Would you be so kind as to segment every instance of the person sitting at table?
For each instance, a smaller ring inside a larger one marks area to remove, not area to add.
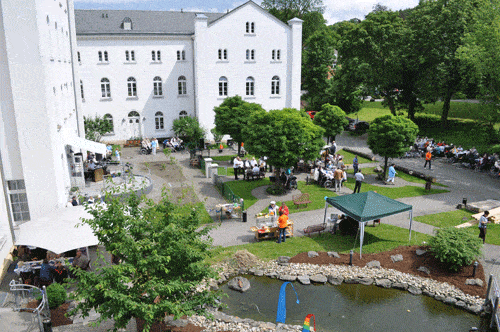
[[[81,269],[86,270],[88,269],[89,261],[90,260],[86,257],[88,256],[83,255],[81,250],[77,250],[75,258],[73,260],[72,265],[73,267],[77,267]]]
[[[283,211],[283,212],[287,217],[289,214],[289,210],[286,204],[284,203],[286,202],[282,202],[282,204],[279,208],[279,213]]]
[[[252,169],[252,172],[254,176],[257,175],[259,175],[260,171],[260,167],[256,164]]]
[[[44,259],[41,266],[40,271],[39,279],[34,283],[37,285],[48,285],[52,283],[52,275],[55,268],[49,264],[47,259]]]
[[[278,213],[278,207],[276,205],[275,201],[271,201],[269,206],[268,207],[268,214],[273,218],[271,219],[275,220],[275,218]]]
[[[53,272],[54,281],[57,283],[62,283],[65,281],[63,280],[68,278],[68,271],[66,267],[60,261],[56,263],[56,266]]]

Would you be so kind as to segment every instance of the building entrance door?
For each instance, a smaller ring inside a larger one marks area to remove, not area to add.
[[[131,111],[128,115],[128,126],[130,137],[141,137],[140,122],[140,114],[136,111]]]

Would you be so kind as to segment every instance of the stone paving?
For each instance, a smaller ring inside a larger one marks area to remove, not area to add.
[[[448,185],[449,193],[397,199],[413,206],[413,216],[417,216],[454,210],[457,204],[461,203],[463,198],[467,198],[469,202],[500,198],[500,181],[492,178],[485,174],[477,173],[467,169],[458,168],[453,165],[437,160],[433,162],[433,170],[423,169],[423,159],[395,159],[389,161],[400,165],[415,169],[432,176],[436,177],[438,182]],[[172,154],[176,159],[186,180],[167,182],[163,179],[153,174],[148,174],[153,180],[153,191],[147,196],[155,200],[159,200],[163,187],[169,188],[192,187],[197,196],[205,205],[208,210],[212,209],[224,200],[213,184],[212,179],[207,179],[199,169],[189,166],[189,154],[185,152]],[[296,190],[284,196],[276,197],[269,196],[262,187],[252,191],[252,195],[260,200],[247,209],[249,223],[244,223],[239,220],[223,220],[210,234],[214,240],[214,245],[228,246],[255,242],[254,234],[248,229],[254,225],[254,216],[266,207],[271,200],[291,200],[291,195],[301,193]],[[303,229],[310,225],[324,222],[325,209],[297,213],[293,211],[295,207],[289,207],[294,226],[294,236],[303,236]],[[482,261],[486,275],[492,274],[500,277],[500,261],[499,246],[486,244],[483,249],[483,257]],[[146,162],[167,161],[166,157],[160,152],[156,155],[139,155],[139,148],[127,148],[122,150],[122,162],[130,162],[136,165]],[[339,149],[345,146],[367,153],[371,152],[366,145],[366,137],[352,137],[347,132],[337,137],[336,143]],[[85,319],[82,323],[53,329],[55,331],[103,331],[112,326],[112,321],[105,322],[98,328],[88,327],[89,319]],[[15,313],[0,310],[0,331],[14,331],[10,329],[3,329],[1,323],[5,326],[14,326],[23,322],[27,325],[26,319]],[[401,214],[382,219],[384,223],[408,229],[409,223],[409,214]],[[434,230],[433,226],[413,221],[412,230],[423,233],[432,234]],[[37,330],[23,326],[15,331],[32,332]],[[396,178],[395,188],[406,184],[404,180]],[[135,324],[130,323],[125,331],[136,332]],[[372,167],[380,164],[380,162],[362,164],[361,167]],[[350,189],[343,187],[340,195],[353,193]],[[340,213],[331,206],[327,213]],[[235,154],[235,151],[226,149],[223,154]],[[299,180],[304,180],[306,175],[299,174]],[[231,167],[228,163],[221,162],[220,165]],[[227,177],[225,181],[232,181],[233,177]],[[141,174],[136,166],[134,172]],[[211,155],[216,155],[217,151],[213,151]]]

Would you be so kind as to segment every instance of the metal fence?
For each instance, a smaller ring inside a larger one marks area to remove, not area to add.
[[[496,325],[497,330],[500,331],[500,302],[499,304],[500,298],[500,290],[499,285],[496,279],[491,274],[489,278],[486,299],[486,304],[490,303],[492,307],[492,315],[491,319],[490,328],[493,328],[494,325]]]
[[[10,291],[14,293],[15,297],[15,306],[14,310],[19,311],[22,309],[26,311],[29,310],[36,314],[37,319],[40,332],[44,332],[44,320],[48,319],[50,322],[50,311],[49,309],[47,295],[45,286],[41,289],[37,287],[19,282],[13,279],[9,284],[10,288]],[[29,302],[29,301],[37,299],[40,299],[40,304],[35,308],[28,308],[24,306]]]
[[[241,205],[241,210],[244,211],[244,201],[242,198],[235,194],[233,192],[229,186],[223,182],[220,175],[214,174],[213,177],[214,184],[225,199],[233,203],[237,203]]]

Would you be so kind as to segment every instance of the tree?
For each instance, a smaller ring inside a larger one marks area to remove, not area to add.
[[[292,18],[296,17],[300,18],[307,13],[314,12],[318,12],[323,13],[324,9],[323,0],[264,0],[261,4],[262,8],[269,10],[275,16],[282,20],[285,18],[286,20],[285,22]]]
[[[188,149],[193,149],[200,146],[200,140],[204,139],[206,134],[205,129],[201,127],[199,123],[197,118],[189,116],[180,118],[174,120],[172,129],[176,135],[183,138]]]
[[[219,106],[214,108],[215,116],[215,120],[214,120],[217,131],[221,134],[228,135],[238,143],[238,154],[240,154],[241,144],[244,140],[243,129],[248,126],[248,122],[251,115],[254,111],[264,111],[260,105],[247,103],[243,101],[241,97],[236,95],[237,96],[225,98],[223,102]]]
[[[470,66],[474,68],[474,81],[478,83],[479,87],[479,94],[484,108],[481,113],[483,121],[491,125],[500,122],[500,109],[499,105],[500,95],[500,68],[497,63],[500,63],[500,29],[498,25],[500,21],[500,0],[484,0],[477,6],[478,10],[473,13],[473,22],[468,26],[463,45],[459,48],[458,53],[461,60],[465,62]]]
[[[252,154],[258,156],[267,156],[269,164],[275,166],[277,175],[279,175],[279,168],[287,168],[296,164],[299,159],[310,160],[314,160],[317,156],[324,143],[322,138],[324,134],[324,130],[313,123],[310,119],[303,116],[298,110],[285,108],[281,110],[272,110],[268,112],[257,112],[252,115],[248,124],[243,130],[246,139],[245,144],[246,149]]]
[[[337,106],[333,106],[329,104],[324,104],[319,112],[315,114],[314,121],[315,124],[325,129],[325,133],[328,139],[328,143],[330,140],[335,140],[335,136],[341,134],[343,131],[345,126],[349,123],[346,118],[346,114],[341,108]]]
[[[113,126],[112,122],[103,117],[97,116],[96,114],[95,118],[89,117],[84,117],[85,137],[86,139],[97,142],[100,142],[102,136],[109,132],[113,131]]]
[[[210,253],[210,243],[207,239],[210,228],[199,228],[201,210],[193,205],[182,206],[176,203],[171,203],[165,193],[158,204],[132,194],[121,198],[113,198],[108,193],[106,197],[109,201],[105,209],[98,206],[86,208],[94,219],[83,219],[93,230],[99,241],[107,251],[121,261],[118,265],[107,264],[101,256],[99,264],[94,264],[94,273],[76,269],[77,280],[74,284],[74,295],[78,302],[76,309],[72,313],[81,312],[85,318],[93,308],[100,316],[99,322],[108,319],[114,319],[116,329],[125,327],[131,318],[139,318],[145,320],[146,332],[154,322],[162,321],[167,313],[176,317],[203,313],[206,305],[216,305],[216,294],[206,290],[198,290],[197,286],[204,280],[215,277],[215,273],[205,259]]]
[[[419,130],[417,125],[410,120],[400,116],[386,115],[375,119],[370,123],[370,127],[368,131],[368,137],[367,142],[372,152],[381,156],[384,157],[384,177],[385,179],[387,168],[388,158],[394,158],[399,157],[409,150],[414,143]]]

